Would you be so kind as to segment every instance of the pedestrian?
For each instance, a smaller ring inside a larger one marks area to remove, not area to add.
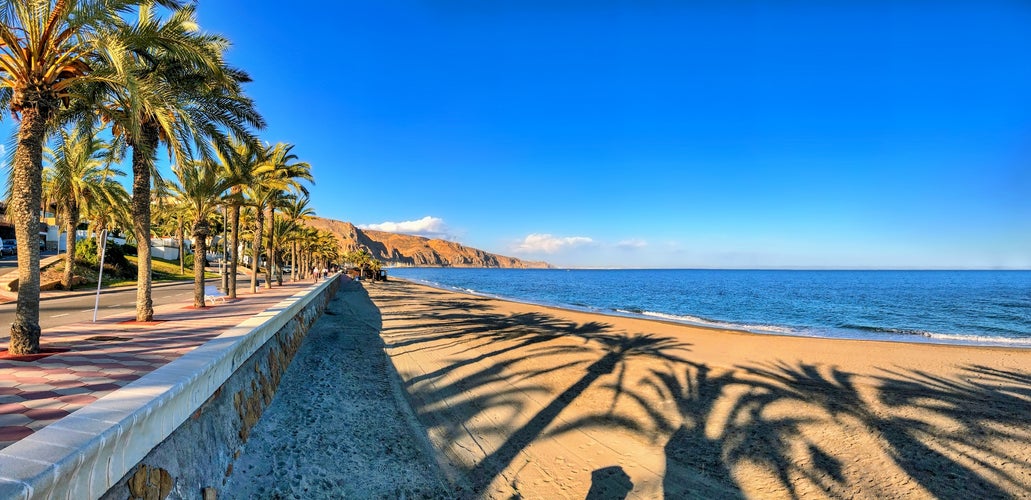
[[[315,283],[317,283],[318,279],[318,267],[316,266],[314,267],[313,268],[312,273],[314,280]]]

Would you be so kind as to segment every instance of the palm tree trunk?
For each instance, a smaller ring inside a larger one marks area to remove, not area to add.
[[[257,293],[257,278],[259,270],[259,261],[261,254],[261,242],[263,234],[263,207],[258,206],[256,212],[256,227],[254,233],[252,245],[252,257],[251,293]]]
[[[298,264],[297,259],[297,242],[292,240],[291,245],[291,281],[297,281],[297,268]]]
[[[239,248],[240,206],[233,204],[230,209],[231,219],[231,240],[230,267],[228,279],[228,292],[229,298],[237,298],[237,273],[239,261]]]
[[[157,126],[148,123],[143,125],[140,136],[133,146],[132,161],[133,177],[132,207],[133,227],[138,246],[138,268],[136,310],[136,320],[142,322],[153,321],[151,242],[150,232],[151,218],[150,204],[151,200],[151,170],[154,163],[159,136]]]
[[[209,233],[208,223],[202,219],[194,222],[193,232],[194,244],[194,306],[198,308],[205,308],[204,294],[206,250],[207,246],[206,239]]]
[[[40,260],[38,241],[39,225],[39,209],[41,202],[42,180],[42,147],[46,135],[45,122],[51,108],[41,103],[36,107],[30,106],[22,108],[16,148],[11,169],[12,192],[8,213],[14,221],[17,243],[18,279],[18,295],[14,320],[10,327],[9,353],[15,355],[38,353],[41,331],[39,324]]]
[[[66,261],[62,283],[64,290],[72,290],[74,275],[74,264],[76,233],[76,229],[79,216],[78,206],[73,200],[69,200],[65,207],[66,219]]]
[[[269,231],[268,238],[266,275],[265,288],[269,290],[272,286],[272,281],[273,269],[275,266],[275,249],[274,240],[275,222],[274,215],[275,211],[274,207],[270,202],[268,222],[269,220]]]

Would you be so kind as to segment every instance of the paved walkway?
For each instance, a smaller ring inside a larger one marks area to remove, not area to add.
[[[234,326],[301,290],[313,286],[312,281],[300,281],[251,294],[247,286],[240,288],[237,299],[199,309],[192,308],[192,297],[184,298],[183,302],[155,307],[155,322],[135,323],[133,314],[120,314],[100,319],[96,323],[82,322],[44,330],[41,345],[44,350],[59,351],[49,355],[21,360],[6,357],[7,338],[0,339],[0,450],[169,362]]]
[[[344,280],[323,314],[313,325],[282,378],[275,397],[251,432],[249,439],[234,462],[233,471],[218,493],[219,499],[288,498],[397,498],[401,499],[462,498],[460,492],[453,492],[431,457],[428,442],[417,440],[407,422],[414,422],[415,416],[406,417],[407,405],[399,405],[391,381],[396,375],[390,374],[381,339],[379,311],[369,298],[367,290],[385,286]]]

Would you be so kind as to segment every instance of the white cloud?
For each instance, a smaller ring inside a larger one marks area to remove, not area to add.
[[[554,253],[564,248],[593,243],[592,239],[588,237],[577,236],[571,237],[558,237],[548,234],[530,234],[513,248],[513,252],[532,253],[536,253],[540,252],[549,253]]]
[[[633,238],[618,242],[617,245],[619,248],[628,249],[637,249],[646,247],[649,244],[644,240]]]
[[[421,219],[410,221],[396,222],[388,221],[383,223],[359,225],[359,229],[364,229],[387,232],[417,235],[432,238],[453,239],[454,237],[442,219],[430,216],[426,216]]]

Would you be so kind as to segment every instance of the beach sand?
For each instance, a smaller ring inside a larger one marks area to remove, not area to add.
[[[799,498],[998,498],[1031,496],[1031,350],[803,338],[752,334],[548,308],[455,293],[395,280],[365,286],[382,320],[381,336],[414,411],[451,480],[463,485],[456,495],[495,498]]]

